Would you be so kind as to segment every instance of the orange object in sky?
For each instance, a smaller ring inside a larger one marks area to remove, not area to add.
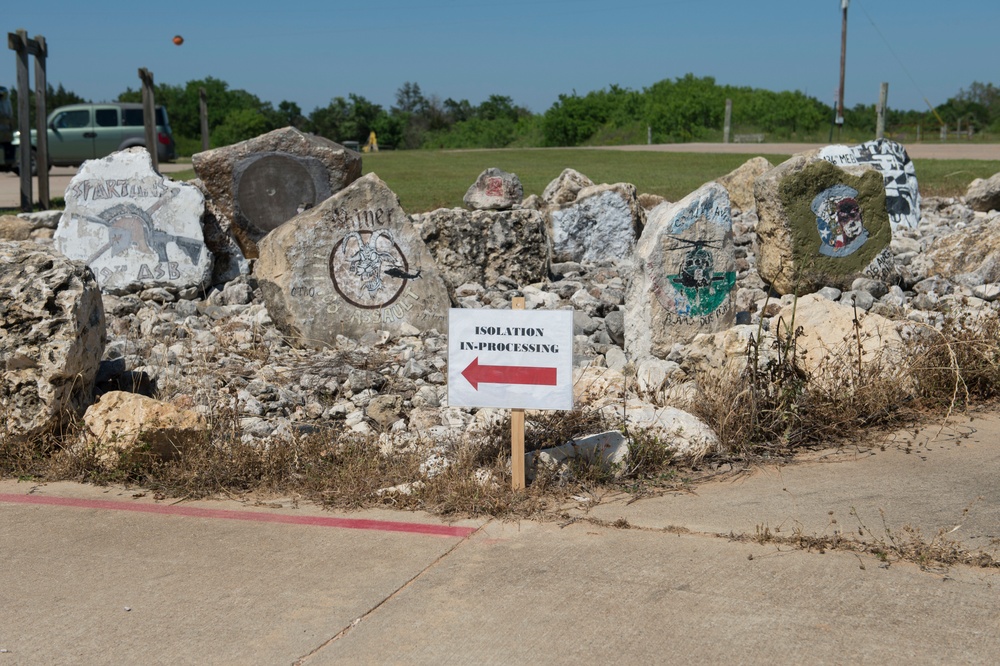
[[[178,35],[175,35],[172,40],[174,44],[179,46],[183,44],[184,40],[182,36]]]

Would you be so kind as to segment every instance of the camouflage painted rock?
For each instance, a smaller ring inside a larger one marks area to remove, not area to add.
[[[633,359],[649,356],[665,357],[675,342],[685,343],[702,333],[712,333],[727,328],[734,320],[733,291],[736,280],[735,259],[729,198],[725,188],[717,183],[709,183],[677,203],[662,205],[651,211],[635,252],[636,270],[626,295],[625,316],[625,349]]]
[[[149,154],[142,148],[132,148],[101,159],[84,162],[66,190],[66,207],[54,236],[57,249],[71,259],[82,261],[91,267],[103,291],[114,294],[128,293],[154,287],[164,287],[175,290],[207,286],[212,272],[213,258],[204,241],[201,220],[204,209],[204,197],[196,187],[167,179],[153,170]]]
[[[196,154],[192,158],[193,167],[209,193],[213,208],[224,226],[228,225],[247,258],[256,258],[258,241],[271,231],[301,212],[318,204],[361,176],[361,158],[359,154],[322,137],[306,134],[292,127],[286,127],[241,143]]]
[[[891,229],[885,205],[885,191],[881,173],[869,167],[848,167],[844,170],[816,156],[795,156],[757,179],[755,183],[755,196],[759,221],[756,227],[759,242],[757,257],[760,276],[779,294],[809,293],[825,286],[848,289],[855,278],[867,277],[889,282],[898,278],[890,253]]]
[[[474,210],[508,210],[521,203],[523,196],[523,186],[516,175],[496,168],[489,168],[482,173],[468,190],[463,200],[467,207]]]
[[[748,211],[755,206],[753,189],[755,180],[774,167],[766,158],[758,156],[751,159],[730,173],[718,179],[718,183],[725,187],[729,195],[731,205],[743,211]]]
[[[574,261],[598,261],[610,259],[623,259],[630,256],[644,224],[645,212],[639,204],[635,186],[627,183],[620,183],[611,185],[598,185],[582,189],[573,203],[562,206],[549,212],[550,237],[552,246],[552,259],[557,262]]]
[[[504,211],[468,211],[461,209],[440,209],[429,213],[413,216],[414,222],[451,291],[465,283],[474,283],[489,288],[496,285],[501,277],[509,278],[520,286],[543,281],[548,277],[549,260],[544,215],[538,211],[527,209]]]
[[[105,316],[100,290],[92,272],[80,262],[73,262],[48,247],[32,243],[0,243],[0,416],[0,439],[28,440],[59,429],[75,414],[81,413],[89,401],[106,342]]]
[[[447,330],[448,292],[427,247],[399,204],[397,196],[374,174],[368,174],[331,198],[287,222],[262,239],[255,273],[262,289],[269,312],[279,328],[305,346],[320,347],[334,342],[339,334],[357,340],[371,331],[382,330],[394,335],[415,330]]]
[[[892,228],[906,227],[914,228],[919,224],[921,199],[914,165],[902,144],[884,139],[879,139],[854,146],[832,145],[819,150],[819,157],[838,166],[869,166],[879,171],[883,176],[886,194],[886,207]]]

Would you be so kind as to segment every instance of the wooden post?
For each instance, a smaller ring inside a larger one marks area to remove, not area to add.
[[[37,45],[34,55],[35,63],[35,100],[37,133],[36,146],[36,158],[39,200],[42,210],[48,210],[51,204],[50,197],[48,164],[49,160],[47,140],[47,88],[46,69],[47,47],[45,38],[39,34],[34,39]]]
[[[199,113],[202,151],[207,151],[210,147],[210,140],[208,122],[207,97],[207,93],[204,87],[199,88]]]
[[[724,130],[723,143],[729,144],[730,140],[732,106],[732,100],[726,98],[724,122]]]
[[[524,410],[514,408],[511,414],[511,449],[512,471],[512,490],[517,491],[525,488],[525,448],[524,441],[525,430],[524,425],[525,421]],[[512,310],[525,310],[525,299],[521,297],[513,297],[511,305]]]
[[[19,165],[20,175],[20,207],[22,212],[31,212],[33,208],[32,183],[30,164],[31,151],[30,130],[28,51],[28,40],[26,31],[22,29],[14,33],[8,33],[8,47],[17,53],[16,78],[18,97],[18,127],[20,134]]]
[[[876,110],[877,114],[876,140],[885,138],[885,120],[888,89],[888,82],[882,82],[880,88],[879,102]]]
[[[146,149],[151,155],[153,169],[158,172],[158,155],[156,130],[154,84],[152,72],[144,68],[139,68],[138,74],[142,84],[142,98]]]

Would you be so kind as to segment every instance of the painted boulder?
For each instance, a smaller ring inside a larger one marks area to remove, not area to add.
[[[883,175],[886,197],[886,207],[893,230],[902,227],[914,228],[919,224],[921,199],[914,164],[901,144],[884,139],[879,139],[854,146],[832,145],[820,150],[819,157],[837,166],[869,166],[879,171]]]
[[[882,174],[869,167],[850,167],[843,169],[814,156],[798,155],[758,178],[754,185],[759,220],[756,227],[758,238],[758,271],[777,293],[809,293],[825,286],[847,289],[857,277],[867,277],[890,283],[898,278],[889,250],[891,231]]]
[[[490,168],[485,170],[469,188],[463,200],[467,207],[474,210],[508,210],[521,203],[523,196],[523,186],[516,175],[496,168]]]
[[[636,271],[626,295],[625,316],[625,349],[633,359],[652,355],[663,359],[676,342],[686,343],[699,334],[716,332],[731,326],[734,320],[733,291],[736,281],[735,257],[729,196],[725,188],[717,183],[709,183],[677,203],[658,206],[649,213],[646,226],[636,248]]]
[[[306,134],[292,127],[286,127],[241,143],[196,154],[192,158],[193,166],[210,198],[213,209],[224,225],[229,227],[246,258],[257,258],[257,242],[270,232],[301,212],[318,204],[361,176],[361,158],[359,154],[322,137]]]
[[[331,198],[278,227],[259,242],[260,255],[254,269],[269,311],[279,328],[305,346],[318,347],[332,344],[339,335],[358,340],[370,331],[380,330],[395,335],[433,329],[446,331],[449,300],[447,289],[423,240],[399,204],[397,196],[374,174],[368,174]]]
[[[101,159],[85,162],[71,181],[65,195],[66,207],[54,236],[56,248],[69,258],[85,262],[93,271],[102,290],[113,294],[128,293],[152,287],[180,290],[207,286],[212,274],[213,258],[204,241],[202,225],[205,198],[196,187],[170,180],[155,172],[149,155],[144,148],[132,148]]]

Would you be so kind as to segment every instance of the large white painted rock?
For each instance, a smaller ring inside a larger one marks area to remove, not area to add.
[[[637,359],[651,355],[663,359],[676,342],[685,343],[698,334],[719,331],[731,325],[734,319],[733,290],[736,281],[735,260],[729,198],[725,188],[717,183],[708,183],[677,203],[658,206],[651,211],[635,252],[636,270],[626,294],[625,315],[625,347],[631,358]]]
[[[271,317],[280,328],[304,346],[319,347],[334,343],[339,334],[355,340],[377,329],[394,336],[413,331],[446,330],[450,302],[447,289],[424,242],[392,192],[375,174],[367,174],[334,196],[278,227],[259,242],[260,256],[254,268]]]
[[[553,261],[598,261],[610,259],[623,259],[630,256],[644,224],[645,211],[639,204],[635,186],[627,183],[619,183],[611,185],[597,185],[581,189],[574,201],[550,211],[549,219]]]
[[[82,261],[92,269],[103,291],[114,294],[130,293],[152,287],[164,287],[177,290],[207,286],[212,272],[213,258],[205,243],[201,223],[204,206],[203,194],[194,186],[169,180],[153,170],[150,157],[144,148],[132,148],[101,159],[86,161],[71,181],[65,195],[66,207],[54,236],[57,249],[71,259]]]
[[[881,172],[866,166],[840,168],[814,155],[797,155],[759,177],[755,183],[755,197],[757,205],[757,265],[759,274],[778,294],[809,293],[825,286],[848,289],[857,277],[866,277],[888,282],[895,280],[897,273],[889,248],[892,232],[885,204],[885,190]]]
[[[106,341],[105,317],[100,290],[91,271],[81,263],[71,261],[47,247],[27,242],[0,242],[0,425],[0,437],[28,440],[60,429],[75,414],[81,413],[89,402]]]
[[[255,258],[258,252],[257,243],[264,236],[302,211],[317,205],[361,176],[361,155],[322,137],[304,133],[293,127],[286,127],[237,144],[195,154],[192,158],[193,167],[209,193],[213,209],[225,229],[229,228],[247,258]]]
[[[854,146],[834,145],[823,147],[819,153],[819,157],[838,166],[871,166],[883,175],[886,197],[886,207],[893,230],[902,227],[914,228],[920,223],[920,209],[921,199],[914,165],[902,144],[885,139],[879,139]]]

